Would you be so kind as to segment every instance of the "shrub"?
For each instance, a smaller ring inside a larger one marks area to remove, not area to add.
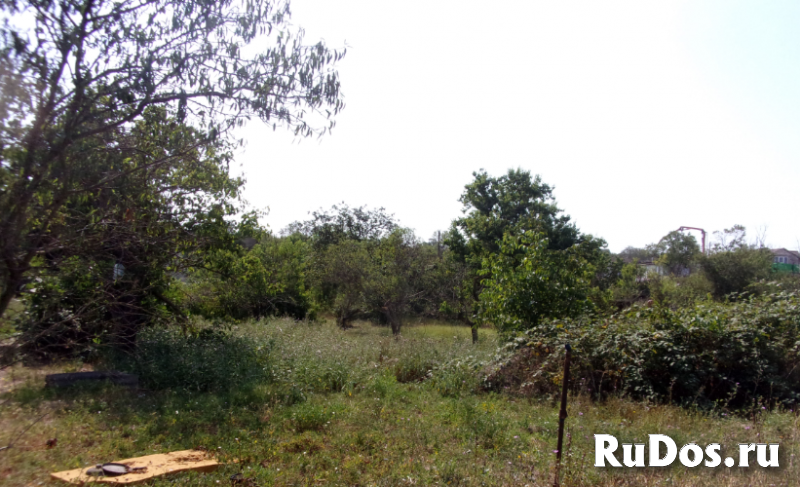
[[[675,311],[657,306],[652,308],[636,306],[599,322],[588,318],[552,321],[519,334],[505,348],[512,353],[498,363],[485,384],[490,388],[510,387],[525,393],[549,393],[557,391],[561,376],[565,342],[574,348],[572,375],[586,390],[596,396],[617,392],[637,398],[662,402],[693,403],[703,407],[718,405],[743,406],[757,400],[772,402],[795,403],[800,401],[800,375],[798,355],[800,344],[800,293],[779,293],[756,298],[744,298],[738,303],[702,303]]]
[[[700,259],[703,270],[713,284],[715,297],[721,298],[732,293],[742,293],[752,284],[759,280],[768,278],[772,267],[773,256],[769,249],[752,247],[743,245],[730,250],[719,251],[708,255]]]

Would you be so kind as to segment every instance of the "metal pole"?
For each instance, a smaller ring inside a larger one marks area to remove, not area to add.
[[[561,406],[559,416],[559,421],[558,438],[556,454],[556,463],[554,483],[554,487],[558,487],[563,445],[563,436],[564,424],[567,417],[567,412],[566,408],[567,404],[567,399],[569,376],[569,372],[572,347],[567,343],[565,345],[566,353],[564,365],[564,371],[562,387],[561,402]]]

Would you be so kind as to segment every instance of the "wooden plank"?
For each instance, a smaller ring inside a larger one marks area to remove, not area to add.
[[[161,454],[157,454],[121,460],[116,460],[112,462],[125,464],[132,468],[139,467],[147,467],[146,471],[127,474],[115,477],[102,477],[86,475],[86,471],[95,465],[91,465],[83,468],[66,471],[51,473],[52,478],[79,485],[90,482],[95,482],[113,484],[135,484],[159,476],[187,471],[209,472],[217,468],[219,464],[216,460],[208,456],[206,452],[195,450],[185,450]]]
[[[46,385],[50,387],[66,387],[71,386],[78,382],[89,381],[109,381],[115,384],[131,387],[138,387],[138,377],[135,375],[111,371],[93,371],[91,372],[85,372],[52,374],[45,376]]]

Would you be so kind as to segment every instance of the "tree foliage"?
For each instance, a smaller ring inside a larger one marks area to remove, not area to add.
[[[733,293],[741,293],[747,291],[750,286],[760,280],[767,279],[770,275],[773,259],[773,255],[769,249],[757,247],[746,242],[746,229],[739,224],[734,227],[715,233],[717,240],[710,248],[709,253],[701,259],[701,265],[704,272],[712,282],[714,290],[714,295],[718,298],[722,298]]]
[[[552,187],[542,182],[541,178],[521,169],[511,170],[501,177],[492,177],[483,171],[473,173],[474,181],[467,185],[460,199],[465,215],[453,222],[447,241],[453,258],[467,267],[467,277],[461,281],[462,290],[459,294],[465,299],[460,308],[472,311],[473,339],[477,338],[478,317],[498,319],[499,305],[494,292],[482,295],[484,282],[497,283],[491,273],[495,271],[506,272],[516,268],[518,264],[511,264],[513,259],[523,260],[528,245],[535,241],[536,257],[543,259],[542,267],[550,269],[562,255],[557,253],[576,247],[569,254],[579,250],[584,261],[592,264],[592,269],[600,272],[596,277],[596,285],[608,286],[617,272],[613,266],[613,260],[605,248],[605,242],[590,235],[583,235],[571,221],[556,205]],[[479,313],[479,302],[491,295],[491,311]],[[538,236],[533,241],[530,236],[522,237],[531,231]],[[526,239],[527,244],[511,243],[520,238]],[[511,283],[506,283],[504,292],[511,292]],[[541,308],[528,318],[539,316]],[[525,286],[529,286],[518,279],[516,283]],[[546,242],[546,248],[541,248],[541,241]],[[519,290],[523,294],[531,290]]]
[[[258,318],[274,315],[293,317],[297,319],[315,318],[316,306],[308,281],[310,262],[310,251],[308,242],[296,237],[276,238],[264,232],[257,243],[250,249],[241,247],[213,249],[207,253],[205,267],[188,274],[188,285],[184,287],[187,297],[187,306],[190,311],[203,317],[215,319],[235,319]]]
[[[524,330],[537,325],[548,319],[559,317],[575,317],[592,309],[591,303],[588,298],[595,267],[584,257],[579,244],[563,250],[551,250],[545,235],[527,232],[518,237],[507,235],[502,240],[499,252],[491,255],[485,259],[481,273],[485,278],[481,299],[483,318],[503,331]]]
[[[364,207],[350,208],[345,202],[339,205],[335,205],[329,210],[320,210],[313,212],[309,220],[291,223],[282,233],[286,235],[296,233],[309,237],[316,247],[324,247],[348,240],[355,241],[374,241],[387,236],[399,227],[393,216],[387,213],[384,208],[369,210]]]
[[[148,323],[162,321],[169,315],[182,316],[171,284],[175,274],[202,264],[208,249],[235,245],[227,218],[239,210],[238,198],[242,181],[228,176],[229,146],[222,141],[208,143],[203,134],[178,122],[162,108],[150,108],[132,128],[104,134],[107,149],[101,150],[88,141],[83,160],[76,161],[84,179],[93,182],[90,192],[74,191],[54,215],[50,233],[44,235],[47,249],[32,262],[33,277],[23,297],[29,302],[23,326],[25,343],[40,351],[74,351],[96,339],[130,346],[141,327]]]
[[[678,231],[672,231],[661,239],[655,247],[655,250],[658,255],[657,263],[663,266],[670,272],[676,275],[680,275],[688,272],[695,264],[700,255],[700,248],[694,236]]]
[[[118,150],[113,139],[143,118],[150,107],[166,107],[178,120],[202,130],[204,144],[226,136],[227,130],[254,116],[276,127],[280,124],[303,136],[328,131],[334,116],[343,107],[337,73],[331,68],[344,54],[330,50],[322,43],[305,45],[302,32],[289,24],[289,4],[281,1],[132,0],[121,2],[108,0],[20,1],[0,2],[0,8],[7,22],[0,29],[0,91],[7,96],[0,107],[0,231],[0,250],[0,315],[17,292],[35,258],[59,246],[59,230],[63,207],[78,193],[89,195],[100,186],[113,184],[110,178],[87,179],[80,165],[89,153],[101,156],[105,150]],[[170,154],[133,170],[144,171],[169,161]],[[265,37],[272,38],[272,44],[262,44]]]

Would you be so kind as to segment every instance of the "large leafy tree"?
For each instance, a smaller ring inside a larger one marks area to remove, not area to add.
[[[6,21],[0,31],[0,141],[0,316],[31,269],[34,259],[59,246],[59,220],[66,204],[78,193],[90,194],[99,185],[113,184],[110,178],[86,179],[78,164],[89,152],[115,148],[108,135],[125,130],[143,118],[149,107],[170,107],[178,121],[199,128],[208,142],[228,135],[230,129],[255,116],[274,126],[283,125],[299,135],[321,134],[331,128],[334,115],[343,107],[338,76],[332,67],[344,53],[329,50],[323,43],[308,45],[303,42],[303,31],[289,25],[289,3],[279,0],[129,0],[123,1],[101,0],[1,0],[0,9]],[[151,167],[167,160],[153,161]]]
[[[580,233],[577,228],[555,203],[552,187],[542,182],[540,177],[520,169],[512,170],[499,177],[493,177],[482,171],[473,173],[474,180],[466,186],[460,200],[463,206],[464,215],[453,222],[447,241],[453,258],[466,267],[466,278],[460,281],[460,314],[473,327],[473,341],[477,340],[478,308],[483,286],[481,280],[492,276],[480,274],[485,260],[499,254],[505,237],[519,237],[530,231],[540,234],[549,251],[561,251],[583,242],[589,261],[604,255],[605,242]]]
[[[92,141],[80,141],[76,146],[86,146],[83,160],[75,162],[92,190],[74,192],[55,215],[46,250],[31,263],[36,279],[29,285],[27,318],[23,325],[23,344],[38,352],[75,351],[97,339],[125,346],[134,344],[137,333],[146,323],[184,316],[171,281],[189,269],[206,265],[205,258],[210,249],[233,248],[237,246],[228,218],[241,208],[238,197],[242,181],[229,176],[230,147],[222,141],[208,142],[204,134],[175,120],[165,109],[152,107],[130,129],[104,134],[102,145]]]

